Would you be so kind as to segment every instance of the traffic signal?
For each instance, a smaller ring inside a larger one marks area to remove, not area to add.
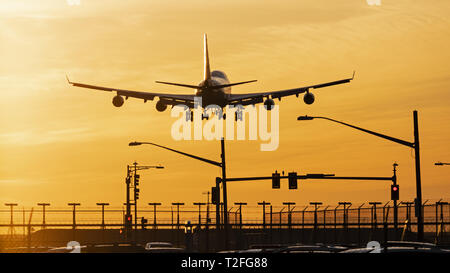
[[[134,182],[135,186],[138,186],[139,185],[139,181],[140,175],[139,174],[135,174],[134,177]]]
[[[211,203],[214,204],[218,204],[220,201],[219,191],[218,187],[212,187],[211,190]]]
[[[399,200],[399,185],[391,185],[391,200]]]
[[[130,229],[132,225],[132,215],[125,215],[125,227],[126,229]]]
[[[272,188],[275,189],[280,189],[280,174],[276,172],[274,173],[272,173]]]
[[[297,189],[297,173],[295,172],[290,172],[289,174],[288,172],[288,177],[289,189]]]
[[[135,194],[135,200],[138,200],[139,199],[139,195],[140,189],[139,188],[135,188],[134,190]]]

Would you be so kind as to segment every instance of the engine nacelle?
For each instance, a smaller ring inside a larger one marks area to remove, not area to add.
[[[160,100],[156,103],[156,110],[160,112],[162,112],[166,110],[167,108],[167,104],[166,104]]]
[[[117,95],[113,98],[112,102],[115,107],[120,107],[124,104],[124,100],[122,96],[118,95]]]
[[[265,109],[269,111],[273,109],[275,104],[273,100],[271,99],[267,99],[264,101],[264,105]]]
[[[313,103],[314,103],[315,99],[314,95],[311,93],[307,92],[304,96],[303,100],[304,100],[305,103],[309,105]]]

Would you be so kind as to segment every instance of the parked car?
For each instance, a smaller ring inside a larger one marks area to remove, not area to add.
[[[449,253],[450,255],[450,250],[440,248],[434,244],[430,243],[419,242],[399,241],[388,241],[384,246],[380,246],[380,248],[372,248],[368,247],[364,248],[356,248],[343,251],[340,253]]]
[[[337,246],[317,245],[292,245],[294,246],[289,246],[273,251],[273,253],[337,253],[343,251],[347,249],[346,247]]]
[[[174,247],[172,243],[168,242],[150,242],[146,244],[145,248],[145,252],[148,253],[180,253],[185,252],[185,249],[184,248],[180,248]]]

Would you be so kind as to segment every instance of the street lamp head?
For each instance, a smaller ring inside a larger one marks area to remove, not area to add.
[[[436,162],[435,164],[436,166],[440,166],[445,165],[441,162]]]
[[[142,144],[143,143],[139,142],[133,141],[135,142],[131,142],[130,141],[129,146],[138,146]]]
[[[311,120],[315,118],[310,116],[304,115],[306,116],[300,116],[296,119],[300,121],[305,120]]]
[[[164,169],[164,166],[156,166],[157,169]]]

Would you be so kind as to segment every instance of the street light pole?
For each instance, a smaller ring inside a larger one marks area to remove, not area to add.
[[[157,203],[153,202],[155,203],[148,203],[148,205],[153,206],[154,218],[154,229],[158,228],[157,227],[157,220],[156,216],[157,218],[156,207],[159,205],[161,205],[161,203]]]
[[[42,227],[44,230],[46,226],[45,217],[45,210],[46,206],[50,206],[50,203],[39,203],[36,205],[44,207],[43,208],[43,218]]]
[[[80,206],[82,204],[78,203],[68,203],[68,205],[73,207],[73,229],[77,228],[76,227],[76,206]]]
[[[240,229],[242,229],[242,207],[243,205],[247,205],[247,203],[245,202],[235,202],[234,204],[239,206],[239,219]]]
[[[104,208],[105,206],[109,206],[109,203],[97,203],[95,204],[102,207],[102,229],[105,229],[104,212]]]
[[[18,206],[18,204],[16,203],[5,203],[5,206],[9,206],[10,208],[10,232],[11,236],[13,236],[15,232],[14,230],[13,217],[13,210],[14,206]]]
[[[194,155],[180,151],[167,147],[153,143],[149,142],[139,142],[135,141],[129,143],[129,146],[136,146],[144,144],[152,145],[158,147],[189,157],[202,161],[209,164],[214,165],[222,169],[222,177],[220,182],[222,182],[224,203],[223,208],[223,222],[225,231],[224,238],[225,244],[225,248],[228,249],[228,225],[227,194],[226,180],[225,151],[225,142],[223,137],[221,140],[221,162],[218,162]]]
[[[346,123],[329,118],[325,117],[305,116],[299,116],[296,120],[302,120],[323,119],[344,125],[367,133],[383,138],[402,145],[415,149],[415,160],[416,182],[416,196],[415,203],[417,222],[417,240],[422,242],[424,238],[424,227],[423,218],[421,181],[420,160],[419,128],[418,127],[418,113],[416,109],[413,112],[414,141],[415,142],[409,142],[372,131]]]
[[[198,226],[200,230],[201,227],[201,207],[202,205],[206,205],[206,203],[199,202],[195,202],[192,204],[198,206],[199,210],[198,219]]]

